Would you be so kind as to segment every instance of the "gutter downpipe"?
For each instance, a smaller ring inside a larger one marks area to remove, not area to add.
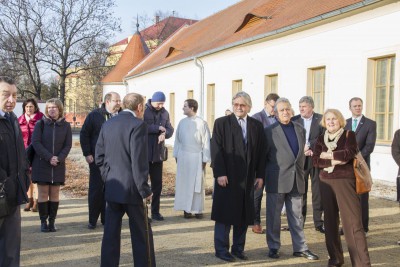
[[[125,94],[126,96],[129,92],[127,91],[129,91],[129,87],[126,79],[124,77],[123,80],[123,84],[124,84],[126,88],[125,90]]]
[[[195,57],[194,60],[195,65],[200,69],[200,99],[199,103],[200,109],[200,118],[201,116],[204,120],[204,66],[202,62],[199,58]]]

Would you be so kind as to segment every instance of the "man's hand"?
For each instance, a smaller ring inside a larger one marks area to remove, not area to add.
[[[87,163],[90,164],[94,162],[94,159],[92,155],[89,155],[85,157]]]
[[[159,126],[159,130],[162,132],[166,132],[166,128],[162,126]]]
[[[263,186],[263,179],[261,178],[256,178],[256,181],[254,185],[256,190],[260,190]]]
[[[304,148],[304,155],[307,156],[312,156],[313,154],[313,153],[309,146],[306,144]]]
[[[217,178],[217,180],[218,184],[222,187],[226,187],[227,183],[228,185],[228,180],[227,176],[221,176]]]
[[[146,196],[146,201],[151,202],[153,194],[150,194],[147,198]]]
[[[50,160],[50,164],[53,166],[57,166],[59,162],[59,161],[57,156],[53,156]]]

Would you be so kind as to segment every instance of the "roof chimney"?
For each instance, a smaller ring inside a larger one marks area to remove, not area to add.
[[[160,19],[160,17],[161,16],[157,15],[155,17],[155,23],[158,24]]]

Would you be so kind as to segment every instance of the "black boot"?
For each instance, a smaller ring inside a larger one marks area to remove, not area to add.
[[[57,228],[55,226],[55,221],[57,214],[59,203],[60,202],[53,202],[49,201],[49,231],[52,232],[56,232],[57,230]]]
[[[48,212],[49,208],[47,207],[49,206],[48,203],[50,202],[38,202],[38,207],[39,215],[41,222],[41,232],[49,232],[49,229],[47,224]]]

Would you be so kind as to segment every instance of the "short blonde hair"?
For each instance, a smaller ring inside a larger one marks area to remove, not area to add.
[[[48,106],[49,104],[53,104],[56,105],[59,111],[59,118],[63,117],[64,116],[63,109],[63,103],[57,98],[53,98],[46,101],[45,112],[46,117],[49,117],[48,110]]]
[[[325,129],[326,127],[325,118],[328,113],[331,113],[338,119],[340,127],[343,128],[345,127],[346,123],[346,121],[344,117],[341,112],[337,109],[327,109],[324,113],[320,123]]]

